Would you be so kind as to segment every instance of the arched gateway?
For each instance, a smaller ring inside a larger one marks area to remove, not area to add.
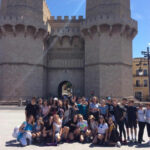
[[[64,81],[60,83],[58,87],[58,95],[60,98],[64,96],[71,96],[73,91],[72,88],[72,83],[68,81]]]

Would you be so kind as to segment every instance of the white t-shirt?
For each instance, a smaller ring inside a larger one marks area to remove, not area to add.
[[[99,104],[97,102],[96,104],[92,103],[91,102],[90,107],[92,110],[92,112],[96,112],[96,110],[94,110],[99,108]]]
[[[98,129],[98,134],[105,134],[107,129],[108,129],[108,124],[106,123],[102,124],[99,124]]]
[[[146,122],[150,124],[150,110],[146,110]]]
[[[82,131],[86,131],[88,127],[88,124],[86,120],[85,120],[81,122],[76,123],[78,124],[77,125],[80,129]]]
[[[137,113],[138,113],[138,121],[141,122],[145,122],[146,120],[145,112],[147,112],[143,109],[141,110],[139,109]]]

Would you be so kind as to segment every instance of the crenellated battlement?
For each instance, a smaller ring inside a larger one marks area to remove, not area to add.
[[[124,33],[128,36],[131,36],[133,38],[137,33],[137,22],[135,20],[131,19],[117,17],[105,15],[101,15],[94,18],[91,18],[87,19],[81,23],[81,30],[84,35],[90,35],[90,36],[94,34],[94,33],[98,33],[99,35],[103,32],[104,32],[108,31],[110,35],[115,32],[120,32],[121,35],[125,34]]]
[[[60,37],[67,36],[71,37],[76,36],[80,36],[81,35],[80,28],[81,27],[76,27],[66,26],[68,27],[56,28],[52,28],[51,32],[51,36],[56,36]]]
[[[36,26],[34,21],[34,23],[29,21],[29,20],[27,21],[23,19],[25,18],[21,17],[17,17],[5,16],[0,16],[0,37],[5,36],[8,32],[9,34],[11,33],[15,36],[17,36],[17,34],[22,32],[24,35],[25,36],[29,35],[29,34],[33,36],[34,38],[41,37],[45,39],[46,36],[48,35],[47,24],[36,24]]]
[[[98,16],[94,17],[96,18],[91,18],[84,20],[81,24],[83,29],[84,28],[89,27],[94,25],[107,24],[111,25],[116,24],[126,24],[128,25],[136,28],[137,26],[137,22],[133,19],[121,18],[112,16],[104,15],[100,15]]]
[[[75,16],[71,16],[71,18],[68,16],[63,16],[65,17],[60,16],[54,17],[56,16],[51,16],[49,21],[52,22],[69,22],[67,21],[75,22],[81,22],[85,20],[83,17],[84,16],[79,16],[78,18]]]
[[[47,30],[47,23],[41,22],[43,23],[36,21],[38,22],[36,22],[31,19],[27,19],[29,20],[24,19],[23,15],[22,17],[7,16],[0,16],[0,26],[7,24],[17,25],[18,24],[22,24],[27,25],[36,26],[36,28],[42,28],[46,30]]]

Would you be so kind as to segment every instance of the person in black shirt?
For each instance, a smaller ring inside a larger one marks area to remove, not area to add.
[[[36,103],[36,99],[34,96],[31,101],[31,103],[26,106],[25,111],[26,118],[27,118],[31,115],[33,115],[33,116],[36,122],[39,110],[39,108],[37,104]]]
[[[128,104],[127,106],[128,100],[125,98],[123,98],[122,101],[122,107],[124,108],[126,115],[125,113],[125,118],[124,122],[125,120],[125,125],[127,133],[128,141],[130,140],[129,133],[129,127],[128,116],[127,112],[128,108]]]
[[[106,104],[108,107],[108,112],[106,118],[107,121],[110,116],[113,120],[114,121],[115,121],[114,114],[114,108],[112,102],[112,100],[111,99],[107,99],[107,103]]]
[[[115,98],[113,101],[114,110],[114,114],[116,122],[116,123],[119,127],[120,135],[120,139],[122,142],[122,132],[124,136],[124,142],[126,145],[126,134],[124,126],[125,112],[126,111],[122,108],[124,107],[122,107],[117,104],[117,100]]]
[[[77,130],[78,116],[79,115],[74,115],[73,119],[71,121],[70,120],[68,124],[70,129],[69,132],[69,140],[72,141],[75,139],[76,135],[78,135],[76,128]]]
[[[132,100],[130,101],[129,102],[129,106],[127,112],[128,116],[128,120],[129,126],[131,133],[132,141],[136,141],[134,142],[138,141],[136,140],[137,134],[137,109],[134,105],[134,101]],[[134,129],[135,138],[133,138],[133,127]]]
[[[43,130],[43,142],[49,142],[52,141],[53,129],[53,116],[50,116],[48,122],[45,122]],[[50,137],[50,140],[49,139]],[[48,141],[48,140],[49,140],[49,141]]]

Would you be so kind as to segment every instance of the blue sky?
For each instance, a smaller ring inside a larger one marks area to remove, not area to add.
[[[131,6],[132,18],[136,19],[138,22],[138,34],[134,40],[133,43],[133,57],[140,57],[141,55],[141,50],[146,50],[146,48],[150,42],[150,0],[131,0]],[[47,0],[47,3],[51,12],[53,16],[80,16],[80,15],[85,17],[85,4],[86,0]]]

